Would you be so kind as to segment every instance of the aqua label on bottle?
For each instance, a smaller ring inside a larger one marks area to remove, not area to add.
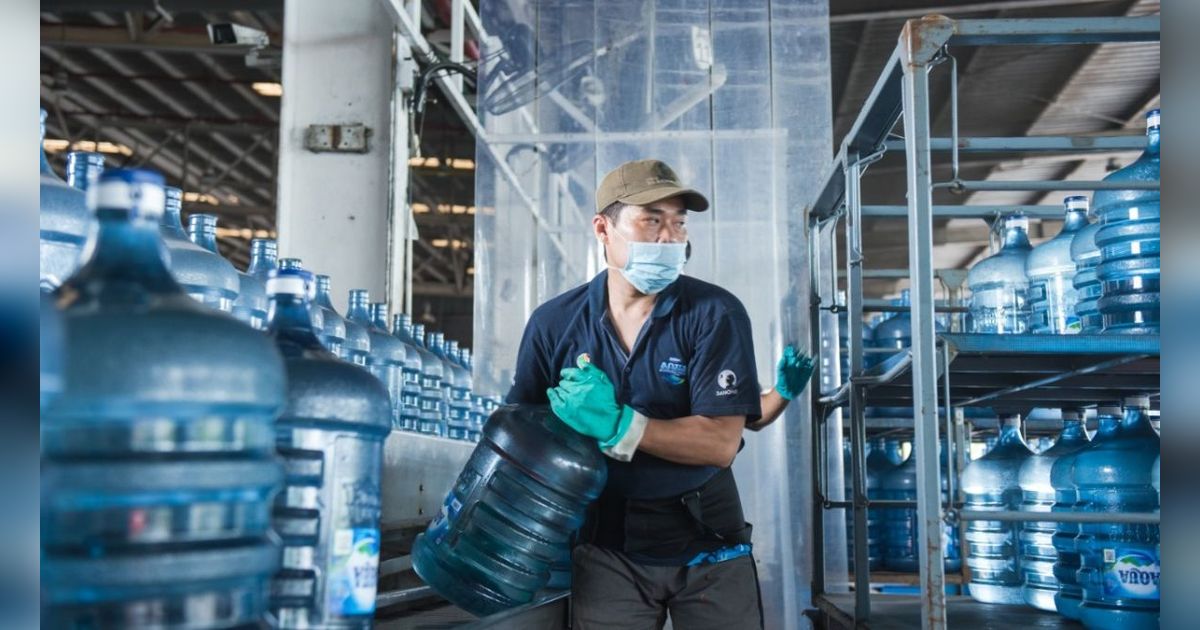
[[[329,576],[327,583],[327,606],[332,610],[340,611],[342,615],[356,615],[373,614],[375,606],[380,550],[378,531],[371,528],[348,528],[338,530],[334,533],[333,548],[330,559]]]
[[[1155,550],[1133,547],[1103,548],[1104,574],[1104,592],[1107,597],[1153,600],[1160,600],[1160,564]]]

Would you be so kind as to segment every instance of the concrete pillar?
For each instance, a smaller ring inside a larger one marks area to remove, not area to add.
[[[387,299],[390,249],[390,207],[392,194],[393,22],[378,2],[319,2],[287,0],[285,8],[278,186],[278,237],[281,256],[302,258],[307,269],[331,276],[334,303],[344,311],[347,291],[352,288],[367,288],[375,300]],[[370,129],[367,153],[314,153],[304,148],[305,129],[312,124],[344,124],[363,123]]]

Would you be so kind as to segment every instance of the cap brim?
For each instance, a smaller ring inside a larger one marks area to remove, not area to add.
[[[697,212],[706,211],[709,207],[709,202],[702,194],[692,189],[681,188],[673,185],[666,185],[645,190],[619,199],[617,200],[628,204],[642,206],[673,197],[682,197],[687,210]]]

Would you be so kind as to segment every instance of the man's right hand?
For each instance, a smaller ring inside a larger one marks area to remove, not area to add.
[[[566,368],[560,374],[562,378],[557,387],[546,390],[551,408],[562,421],[581,434],[594,438],[602,448],[619,442],[628,430],[633,420],[634,409],[616,402],[614,387],[603,371],[588,362],[580,361],[580,368]]]

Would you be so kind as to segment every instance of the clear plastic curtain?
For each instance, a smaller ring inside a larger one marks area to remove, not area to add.
[[[808,344],[808,272],[803,205],[830,156],[827,3],[823,0],[554,0],[493,0],[480,3],[485,31],[478,107],[487,135],[477,146],[475,318],[475,383],[496,392],[507,391],[524,322],[538,304],[593,277],[604,265],[590,228],[596,183],[623,161],[654,157],[670,163],[685,182],[709,196],[713,210],[688,217],[693,253],[685,273],[721,285],[738,296],[751,314],[760,381],[765,387],[774,381],[774,364],[784,343]],[[811,496],[808,398],[793,404],[786,419],[748,439],[735,467],[749,521],[755,524],[755,546],[769,628],[803,626],[802,610],[808,606]]]

